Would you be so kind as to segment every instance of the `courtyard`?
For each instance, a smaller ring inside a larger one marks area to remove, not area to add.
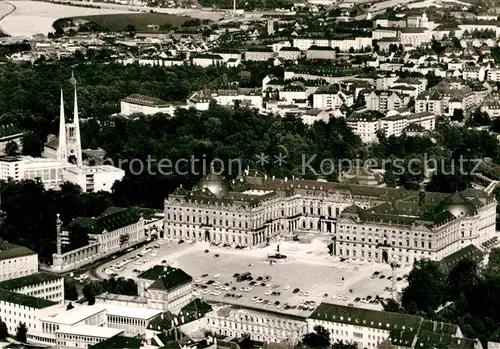
[[[110,274],[108,267],[118,264],[125,259],[130,261],[122,266],[123,270],[112,271],[121,277],[135,278],[138,273],[155,265],[169,265],[182,269],[192,276],[198,286],[195,292],[196,296],[210,302],[231,304],[302,316],[308,316],[320,302],[325,302],[377,309],[381,309],[380,303],[369,303],[378,296],[384,298],[390,297],[392,271],[390,265],[378,263],[365,263],[358,261],[340,261],[338,257],[329,257],[326,247],[329,237],[325,235],[303,236],[300,241],[282,241],[271,243],[268,247],[238,250],[212,246],[207,242],[199,242],[192,244],[163,240],[153,241],[150,246],[158,245],[142,257],[136,257],[132,261],[131,257],[145,251],[136,250],[101,267],[96,271],[103,277]],[[238,282],[234,275],[249,272],[257,284],[251,284],[249,280]],[[288,257],[271,264],[266,256],[277,253],[278,245],[280,253]],[[409,272],[409,268],[397,270],[396,277],[401,277]],[[404,287],[406,280],[402,279],[396,283],[399,290]]]

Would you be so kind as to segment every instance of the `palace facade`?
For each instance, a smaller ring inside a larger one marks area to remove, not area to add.
[[[278,236],[308,232],[327,233],[332,235],[334,254],[340,257],[377,262],[399,262],[410,265],[417,259],[425,258],[439,260],[470,244],[478,246],[495,237],[496,198],[485,191],[471,188],[456,194],[422,192],[395,188],[368,186],[349,183],[336,183],[317,180],[275,179],[253,172],[246,171],[245,175],[228,182],[213,174],[209,175],[193,190],[178,189],[165,200],[164,232],[159,237],[176,240],[185,239],[221,243],[233,246],[259,246]]]

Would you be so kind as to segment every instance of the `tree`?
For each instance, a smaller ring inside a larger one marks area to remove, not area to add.
[[[397,347],[396,346],[392,344],[390,339],[388,339],[380,343],[377,347],[377,349],[397,349]]]
[[[75,283],[73,282],[67,281],[65,278],[64,283],[64,291],[65,299],[68,300],[78,300],[78,292]]]
[[[74,307],[71,302],[70,302],[67,307],[66,310],[70,310],[74,308]]]
[[[394,313],[400,312],[401,308],[398,302],[397,302],[393,299],[388,299],[384,304],[383,302],[384,311],[391,312],[396,312]]]
[[[473,127],[483,126],[487,126],[491,124],[491,120],[488,114],[485,112],[480,111],[480,109],[476,109],[472,114],[470,118],[466,120],[466,126]]]
[[[338,341],[332,345],[332,349],[356,349],[359,347],[354,343],[345,343],[341,340]]]
[[[330,347],[330,335],[328,330],[326,330],[323,326],[318,325],[313,328],[314,332],[304,335],[302,342],[305,346],[312,348],[326,348]]]
[[[456,300],[462,294],[469,295],[479,282],[478,267],[476,262],[469,259],[465,259],[458,262],[456,266],[451,270],[448,276],[448,282],[449,294],[450,300]]]
[[[14,141],[10,141],[6,144],[5,149],[5,154],[8,156],[14,156],[18,154],[19,148],[18,144]]]
[[[16,334],[15,338],[19,341],[25,343],[27,342],[27,333],[28,331],[25,323],[20,323],[16,330]]]
[[[408,277],[408,286],[403,292],[402,299],[402,303],[406,310],[412,313],[416,313],[418,311],[422,311],[428,313],[432,312],[438,308],[443,303],[446,290],[445,276],[440,269],[438,262],[427,260],[420,260],[415,263],[413,268]]]
[[[0,340],[3,340],[7,338],[8,336],[8,330],[7,325],[4,321],[0,320]]]
[[[438,168],[436,172],[432,176],[431,180],[425,189],[428,191],[437,192],[452,193],[464,190],[469,187],[472,180],[470,173],[473,170],[469,168],[471,164],[465,162],[461,168],[458,164],[450,163],[446,164],[442,164],[442,168]]]
[[[462,109],[454,109],[453,114],[450,118],[452,121],[461,122],[463,121],[464,117],[464,113]]]
[[[500,118],[496,118],[492,121],[491,130],[491,131],[496,133],[500,133]]]
[[[91,293],[87,299],[88,301],[88,305],[91,306],[95,304],[96,300],[94,295],[92,294]]]
[[[134,25],[130,24],[129,24],[125,27],[124,31],[130,33],[135,33],[136,31],[136,27]]]

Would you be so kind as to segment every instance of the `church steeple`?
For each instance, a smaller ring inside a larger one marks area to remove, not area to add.
[[[65,116],[64,107],[63,90],[61,89],[60,105],[59,130],[58,148],[57,150],[58,156],[58,160],[61,160],[65,162],[68,160],[67,146],[66,137],[66,133]]]
[[[76,84],[76,80],[72,71],[70,82],[74,87],[74,106],[73,121],[71,125],[68,125],[69,130],[68,145],[69,152],[68,155],[74,157],[78,166],[83,166],[82,158],[81,143],[79,123],[78,106]]]

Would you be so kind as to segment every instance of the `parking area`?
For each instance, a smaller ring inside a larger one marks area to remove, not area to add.
[[[134,278],[138,272],[158,264],[170,265],[181,268],[193,277],[197,286],[196,295],[200,298],[215,302],[227,303],[306,316],[322,301],[346,305],[351,304],[380,310],[381,305],[373,300],[378,296],[385,298],[390,296],[392,270],[389,265],[368,263],[342,261],[327,255],[326,243],[328,238],[319,236],[311,239],[307,242],[281,241],[264,248],[237,250],[211,246],[209,243],[179,244],[175,241],[155,241],[150,244],[151,249],[137,251],[114,261],[103,268],[120,264],[124,259],[128,260],[116,274],[128,278]],[[279,252],[287,257],[271,264],[266,256],[277,253],[279,244]],[[403,288],[405,281],[402,276],[410,270],[398,270],[397,275],[400,279],[396,284],[399,289]],[[235,274],[245,274],[249,272],[252,280],[238,281]],[[144,256],[129,259],[140,252]],[[100,272],[111,274],[111,268]]]

